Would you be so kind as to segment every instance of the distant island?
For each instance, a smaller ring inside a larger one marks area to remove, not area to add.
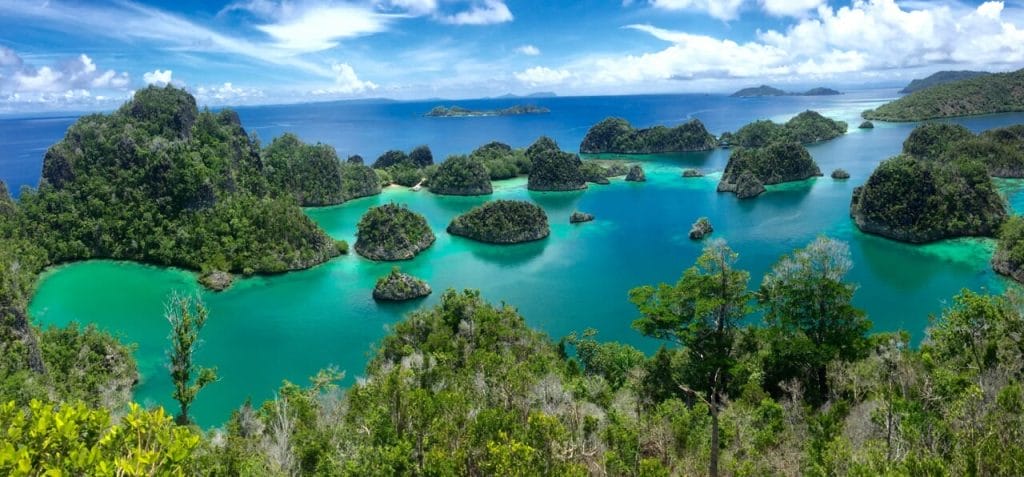
[[[626,119],[616,118],[607,118],[591,128],[581,143],[580,152],[594,154],[598,153],[641,154],[704,151],[714,149],[717,144],[716,138],[708,132],[704,125],[699,120],[694,119],[673,128],[662,126],[640,129],[635,129]]]
[[[491,110],[473,110],[457,106],[446,107],[442,106],[437,106],[424,115],[430,117],[477,117],[500,116],[508,116],[551,113],[548,108],[531,105],[517,105],[506,108]]]
[[[926,88],[885,104],[873,110],[864,111],[862,115],[865,119],[898,122],[920,121],[941,118],[1024,111],[1024,69],[1015,72],[989,74]]]
[[[905,88],[900,91],[901,94],[910,94],[923,89],[930,87],[983,76],[989,75],[989,72],[963,70],[965,71],[939,71],[925,78],[912,80]]]
[[[775,142],[794,142],[806,144],[830,140],[845,134],[848,128],[847,123],[830,119],[814,111],[807,110],[790,119],[785,123],[781,124],[768,120],[758,120],[744,126],[735,132],[727,132],[722,134],[719,139],[719,145],[723,147],[763,147]]]
[[[559,96],[554,92],[546,91],[544,92],[538,92],[522,95],[518,95],[510,93],[495,97],[497,99],[529,98],[551,98]]]
[[[761,86],[741,89],[730,96],[742,98],[749,97],[795,96],[820,96],[839,95],[843,93],[833,89],[820,87],[811,89],[805,92],[788,92],[780,89],[765,85]]]

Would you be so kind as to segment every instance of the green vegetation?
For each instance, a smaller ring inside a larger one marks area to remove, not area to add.
[[[951,163],[971,160],[983,164],[991,176],[1010,178],[1024,178],[1024,126],[1019,125],[989,130],[977,135],[961,125],[941,123],[925,123],[914,129],[903,145],[903,153],[917,158]]]
[[[933,86],[917,91],[872,110],[865,111],[862,115],[865,119],[889,121],[921,121],[931,119],[1008,112],[1024,111],[1024,69],[1015,72],[990,74]]]
[[[454,218],[446,230],[451,234],[457,235],[484,242],[500,244],[511,244],[542,239],[550,234],[547,215],[539,206],[526,201],[498,200],[488,202]]]
[[[388,183],[393,183],[409,187],[415,186],[431,174],[434,168],[432,153],[428,146],[422,145],[415,148],[407,154],[399,150],[390,150],[379,156],[372,166],[380,174],[383,170],[382,183],[386,178]]]
[[[24,190],[17,207],[6,206],[13,225],[10,236],[26,238],[44,250],[44,264],[95,258],[123,259],[209,271],[272,273],[311,267],[338,254],[331,240],[299,209],[294,197],[310,197],[325,193],[314,180],[302,192],[278,182],[272,166],[265,167],[259,145],[240,126],[237,115],[228,110],[217,113],[197,110],[193,96],[180,89],[151,87],[138,91],[132,100],[111,115],[86,115],[70,127],[64,139],[50,148],[45,155],[42,181],[38,190]],[[319,158],[307,164],[313,169],[337,160],[327,147],[297,147]],[[268,149],[267,158],[273,164],[278,151],[289,148],[290,139]],[[288,167],[299,163],[281,159]]]
[[[626,119],[616,118],[608,118],[591,127],[581,144],[580,153],[599,153],[644,154],[712,150],[717,144],[715,137],[709,133],[701,122],[695,119],[672,128],[658,126],[642,129],[635,129]]]
[[[820,169],[803,145],[793,142],[777,142],[761,148],[738,148],[733,151],[718,186],[718,192],[734,192],[742,198],[758,195],[748,191],[763,191],[763,185],[769,185],[802,180],[822,175]]]
[[[178,423],[183,425],[191,423],[188,412],[191,405],[199,391],[207,385],[217,380],[216,369],[197,366],[193,361],[193,356],[198,344],[199,334],[205,324],[208,314],[204,304],[197,299],[193,302],[193,298],[181,296],[172,296],[165,317],[171,326],[171,348],[168,354],[170,361],[169,370],[175,388],[173,396],[179,403],[180,411],[176,419]]]
[[[462,196],[485,195],[492,193],[491,178],[489,173],[482,161],[472,156],[459,155],[461,156],[452,156],[442,163],[430,177],[428,182],[431,192],[444,195],[458,195]]]
[[[432,291],[428,284],[422,280],[407,274],[401,272],[399,267],[395,266],[388,275],[378,278],[372,295],[375,300],[390,301],[404,301],[423,297],[429,295]]]
[[[921,243],[959,236],[993,236],[1007,215],[1005,201],[997,192],[984,166],[973,160],[946,162],[901,155],[882,162],[875,170],[864,185],[855,189],[851,204],[851,214],[860,230],[907,242]]]
[[[372,260],[381,260],[388,261],[410,259],[434,243],[435,236],[423,216],[410,210],[406,206],[391,203],[381,206],[370,208],[359,221],[355,249],[357,253]]]
[[[471,153],[470,157],[482,162],[489,174],[491,180],[501,180],[529,174],[531,167],[531,161],[526,155],[525,150],[512,148],[506,144],[498,142],[491,142],[478,148]]]
[[[993,269],[1000,274],[1010,277],[1019,282],[1024,283],[1024,218],[1015,215],[1008,218],[999,230],[997,247],[992,259]]]
[[[339,204],[346,200],[342,187],[342,166],[333,147],[322,144],[310,145],[304,144],[295,134],[287,133],[275,139],[263,152],[263,160],[268,180],[273,188],[291,192],[301,206],[319,206]]]
[[[921,79],[914,79],[904,88],[899,92],[902,94],[908,94],[937,85],[951,83],[981,76],[989,75],[991,73],[979,71],[940,71]]]
[[[779,260],[755,291],[748,288],[749,273],[740,268],[738,256],[721,240],[712,241],[676,283],[640,287],[629,292],[639,314],[633,325],[640,333],[674,344],[648,356],[626,344],[600,341],[592,328],[557,342],[530,328],[512,306],[488,304],[476,291],[446,291],[436,306],[411,313],[382,340],[361,378],[344,391],[336,385],[342,374],[329,370],[317,374],[307,388],[285,381],[274,398],[255,407],[245,402],[222,428],[205,433],[178,425],[159,407],[145,412],[132,403],[126,416],[115,418],[125,404],[92,399],[83,404],[76,395],[95,397],[93,376],[63,385],[80,388],[70,393],[42,393],[39,400],[21,401],[27,388],[4,386],[0,408],[0,472],[11,475],[608,475],[1019,475],[1024,472],[1024,387],[1020,373],[1024,343],[1024,303],[1014,296],[988,296],[964,290],[934,322],[917,350],[909,346],[907,334],[866,334],[871,324],[852,303],[856,285],[844,281],[852,263],[847,245],[824,237]],[[69,329],[47,347],[47,360],[60,355],[71,366],[83,355],[96,365],[105,361]],[[18,339],[4,334],[3,383],[10,383]],[[17,302],[17,273],[3,276],[0,304]],[[49,376],[24,368],[27,382],[49,380]]]
[[[528,179],[528,189],[536,191],[562,191],[581,190],[587,187],[585,179],[581,171],[582,162],[578,155],[561,151],[555,141],[543,135],[525,151],[526,156],[531,162],[531,167]]]
[[[720,141],[723,145],[729,147],[761,147],[778,142],[795,142],[806,144],[834,139],[846,133],[848,125],[844,122],[829,119],[814,111],[804,111],[783,124],[779,124],[766,120],[759,120],[746,125],[734,133],[724,133]]]
[[[510,107],[493,110],[472,110],[457,106],[446,107],[442,106],[437,106],[424,115],[428,117],[475,117],[498,116],[506,116],[551,113],[548,108],[531,105],[515,105]]]

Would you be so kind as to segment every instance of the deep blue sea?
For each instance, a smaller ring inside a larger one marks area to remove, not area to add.
[[[630,287],[676,280],[700,252],[701,244],[686,238],[690,225],[700,216],[710,217],[717,237],[725,238],[740,255],[739,266],[751,272],[750,288],[756,288],[778,258],[824,234],[849,242],[854,265],[848,279],[860,285],[854,303],[865,310],[878,330],[908,329],[916,342],[923,339],[928,322],[960,288],[997,291],[1008,285],[988,267],[994,240],[961,238],[917,247],[860,233],[847,216],[851,194],[881,161],[899,152],[914,124],[876,124],[875,130],[857,130],[861,111],[896,97],[896,90],[873,90],[828,97],[731,98],[720,95],[674,95],[543,98],[528,101],[552,110],[546,115],[466,118],[429,118],[422,115],[438,104],[489,110],[527,102],[519,99],[447,101],[308,104],[238,108],[243,124],[266,142],[285,131],[335,146],[342,157],[357,153],[371,161],[384,150],[429,144],[437,159],[471,150],[493,139],[524,147],[543,134],[555,138],[565,150],[576,150],[589,127],[607,116],[621,116],[639,127],[677,124],[697,117],[716,135],[757,119],[784,120],[808,108],[850,123],[850,132],[837,139],[808,147],[827,177],[772,187],[759,198],[744,201],[714,191],[729,151],[623,158],[644,164],[647,183],[626,183],[621,179],[580,192],[540,193],[526,191],[524,178],[498,182],[493,197],[445,197],[398,188],[339,206],[306,210],[333,237],[354,242],[355,224],[368,207],[389,202],[404,203],[425,216],[438,237],[436,244],[401,268],[429,281],[436,293],[421,302],[393,305],[378,304],[371,299],[372,284],[392,267],[349,254],[307,271],[241,280],[224,294],[200,292],[190,272],[99,260],[59,267],[44,275],[29,310],[38,323],[59,325],[72,321],[95,323],[136,345],[142,380],[135,398],[146,403],[170,403],[170,383],[164,363],[167,331],[161,305],[172,290],[201,293],[212,311],[197,361],[218,368],[222,379],[202,392],[195,405],[202,425],[218,425],[247,398],[268,399],[283,379],[302,383],[319,369],[334,364],[347,372],[350,380],[360,375],[373,346],[392,324],[413,308],[435,304],[442,289],[478,288],[487,299],[515,304],[529,323],[557,338],[592,326],[600,331],[599,338],[619,340],[652,352],[659,343],[639,336],[629,325],[637,313],[626,297]],[[452,217],[494,197],[530,200],[544,207],[550,218],[553,233],[547,240],[514,246],[483,245],[444,232]],[[0,177],[14,187],[36,184],[45,147],[60,139],[73,118],[0,118]],[[1024,114],[1003,114],[955,120],[976,131],[1024,122]],[[1016,212],[1024,210],[1021,181],[998,181]],[[568,225],[568,215],[576,209],[596,214],[596,222]],[[852,173],[849,181],[833,181],[827,174],[839,166]],[[683,180],[682,168],[701,167],[709,176]]]

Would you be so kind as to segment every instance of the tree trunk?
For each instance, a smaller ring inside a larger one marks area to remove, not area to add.
[[[709,474],[710,477],[718,477],[719,445],[719,415],[717,399],[713,399],[713,404],[710,406],[711,410],[712,423]]]

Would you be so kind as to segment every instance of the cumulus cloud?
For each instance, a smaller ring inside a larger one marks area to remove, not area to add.
[[[109,89],[123,90],[130,84],[128,73],[115,71],[110,69],[101,71],[90,56],[84,54],[52,65],[36,66],[25,64],[17,54],[11,50],[0,52],[0,72],[7,72],[0,76],[0,93],[26,93],[30,94],[66,92],[70,90]]]
[[[516,50],[518,53],[529,56],[536,56],[540,55],[540,51],[537,47],[533,45],[528,44],[518,47]]]
[[[352,95],[374,90],[378,88],[378,85],[370,81],[364,81],[359,79],[353,67],[346,63],[334,63],[331,68],[335,73],[335,83],[332,87],[319,89],[312,91],[313,95]]]
[[[643,32],[671,44],[663,49],[636,55],[595,57],[567,67],[570,71],[588,71],[579,79],[601,84],[636,83],[669,80],[786,77],[793,75],[825,77],[854,72],[865,74],[899,69],[955,64],[980,67],[1017,66],[1024,62],[1024,32],[1004,17],[1004,3],[990,1],[975,7],[964,7],[958,4],[905,4],[890,0],[854,0],[851,5],[836,9],[822,5],[783,31],[758,31],[754,41],[743,42],[645,25],[630,25],[625,28]],[[776,9],[777,14],[800,14],[799,10],[815,2],[785,1],[792,9]],[[777,8],[783,1],[761,0],[765,8]],[[678,6],[696,4],[695,0],[667,1]]]
[[[172,70],[162,70],[158,69],[151,72],[148,72],[143,75],[144,82],[148,85],[165,86],[172,83]]]
[[[326,50],[338,46],[340,40],[368,35],[385,31],[389,22],[397,17],[393,15],[376,12],[371,6],[347,4],[317,6],[287,14],[273,22],[256,26],[274,40],[272,47],[299,53],[306,53]]]
[[[553,69],[546,67],[533,67],[526,70],[513,74],[518,81],[534,86],[545,85],[553,85],[565,82],[573,76],[571,72],[563,69]]]
[[[712,17],[723,20],[732,20],[738,18],[740,10],[744,3],[744,0],[650,0],[651,5],[657,8],[668,10],[691,10],[703,12]]]
[[[512,21],[514,18],[511,12],[502,0],[484,0],[483,2],[474,4],[469,10],[442,17],[441,18],[442,22],[458,25],[482,25],[502,23]]]

